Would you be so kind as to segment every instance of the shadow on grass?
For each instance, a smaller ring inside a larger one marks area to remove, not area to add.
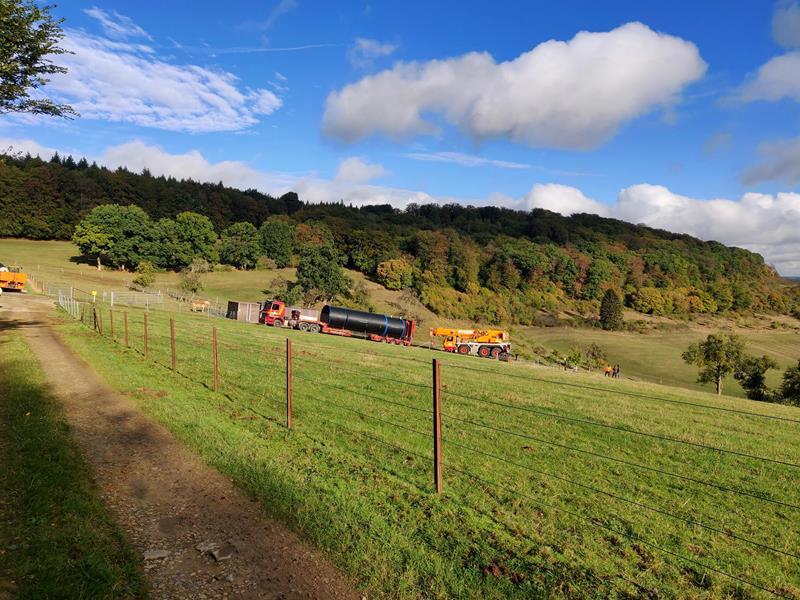
[[[0,545],[6,552],[0,564],[0,581],[14,582],[13,596],[20,598],[145,598],[146,590],[139,564],[101,500],[90,470],[82,458],[39,367],[20,334],[5,327],[0,340],[0,433],[0,483],[4,498],[0,505]]]

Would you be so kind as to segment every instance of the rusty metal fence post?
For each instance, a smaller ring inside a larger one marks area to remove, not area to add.
[[[218,354],[217,331],[216,325],[212,329],[212,336],[213,358],[213,391],[219,391],[219,377]]]
[[[433,442],[434,464],[434,481],[437,495],[442,493],[442,440],[441,417],[441,381],[440,364],[437,359],[432,359],[432,382],[433,404]]]
[[[147,313],[144,313],[143,337],[143,355],[146,357],[148,353],[148,317]]]
[[[286,390],[287,428],[291,430],[292,424],[292,346],[291,339],[287,338],[286,341]]]
[[[171,367],[173,371],[176,371],[176,355],[175,340],[174,319],[170,318],[170,328],[171,350]]]
[[[128,324],[128,315],[127,311],[124,311],[123,315],[124,325],[124,343],[126,347],[129,347]]]

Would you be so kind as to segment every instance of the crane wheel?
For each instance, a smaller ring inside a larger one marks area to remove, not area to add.
[[[485,346],[480,346],[478,350],[478,354],[480,357],[487,358],[490,356],[491,351],[489,347]]]
[[[501,353],[501,349],[497,347],[495,347],[491,349],[490,354],[491,358],[496,359],[498,358]]]
[[[463,344],[458,346],[457,350],[459,354],[464,355],[465,355],[469,354],[470,350],[469,346],[465,344]]]

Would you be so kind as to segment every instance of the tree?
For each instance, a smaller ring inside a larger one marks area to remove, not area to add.
[[[96,260],[99,270],[103,261],[119,268],[135,267],[140,261],[148,257],[153,248],[153,225],[148,215],[140,208],[134,205],[122,206],[114,204],[96,206],[76,227],[73,240],[83,255]]]
[[[179,214],[174,220],[165,218],[160,220],[157,227],[160,242],[157,249],[159,262],[164,267],[176,269],[187,267],[197,258],[213,263],[218,262],[219,256],[216,248],[217,236],[212,223],[208,217],[192,212],[187,211]]]
[[[681,355],[684,361],[700,368],[698,383],[714,383],[716,387],[716,394],[721,395],[723,378],[737,369],[742,361],[744,352],[744,342],[737,336],[731,335],[726,336],[711,334],[703,341],[692,345]]]
[[[155,281],[155,275],[156,269],[152,262],[143,259],[136,267],[136,276],[133,278],[132,283],[140,288],[145,289],[151,286]]]
[[[329,301],[338,295],[345,295],[349,292],[350,281],[345,275],[339,263],[336,251],[329,245],[312,245],[303,246],[300,250],[297,271],[297,281],[305,293],[307,304],[313,304],[319,301]]]
[[[760,401],[772,401],[775,395],[766,387],[766,371],[778,368],[777,362],[765,355],[761,357],[746,356],[742,359],[735,372],[734,377],[740,384],[745,391],[748,399]]]
[[[288,305],[295,305],[300,302],[303,294],[301,286],[296,282],[292,282],[282,277],[278,276],[272,280],[268,287],[262,290],[268,300],[279,300]]]
[[[780,393],[784,401],[792,405],[800,406],[800,361],[798,361],[798,365],[794,367],[790,367],[784,372]]]
[[[623,306],[621,298],[615,290],[609,288],[605,293],[601,301],[600,314],[600,323],[602,328],[606,330],[614,331],[622,329],[623,325]]]
[[[221,234],[220,257],[223,263],[233,265],[245,269],[255,266],[261,253],[261,248],[258,231],[254,225],[248,222],[238,222],[225,229]]]
[[[277,218],[271,218],[264,222],[259,230],[259,234],[261,247],[265,255],[274,261],[277,267],[282,268],[288,266],[291,261],[294,241],[294,229],[290,223],[283,219]]]
[[[67,73],[67,69],[51,62],[50,57],[70,53],[59,45],[64,36],[61,26],[63,19],[55,19],[50,15],[48,6],[38,7],[32,0],[1,0],[0,5],[0,114],[18,112],[64,117],[70,117],[78,114],[68,105],[55,103],[51,100],[33,96],[41,96],[39,89],[48,83],[50,75]]]
[[[97,269],[102,271],[102,259],[107,256],[113,247],[114,243],[112,236],[105,232],[103,228],[97,224],[89,222],[80,222],[76,227],[72,239],[73,243],[77,246],[81,254],[86,257],[94,257],[96,261]]]
[[[398,290],[410,287],[412,283],[413,269],[412,265],[400,258],[385,261],[378,264],[376,271],[377,280],[388,289],[393,290]]]

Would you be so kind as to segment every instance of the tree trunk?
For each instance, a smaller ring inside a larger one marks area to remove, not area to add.
[[[717,395],[721,395],[722,391],[722,377],[718,376],[716,380],[716,391]]]

